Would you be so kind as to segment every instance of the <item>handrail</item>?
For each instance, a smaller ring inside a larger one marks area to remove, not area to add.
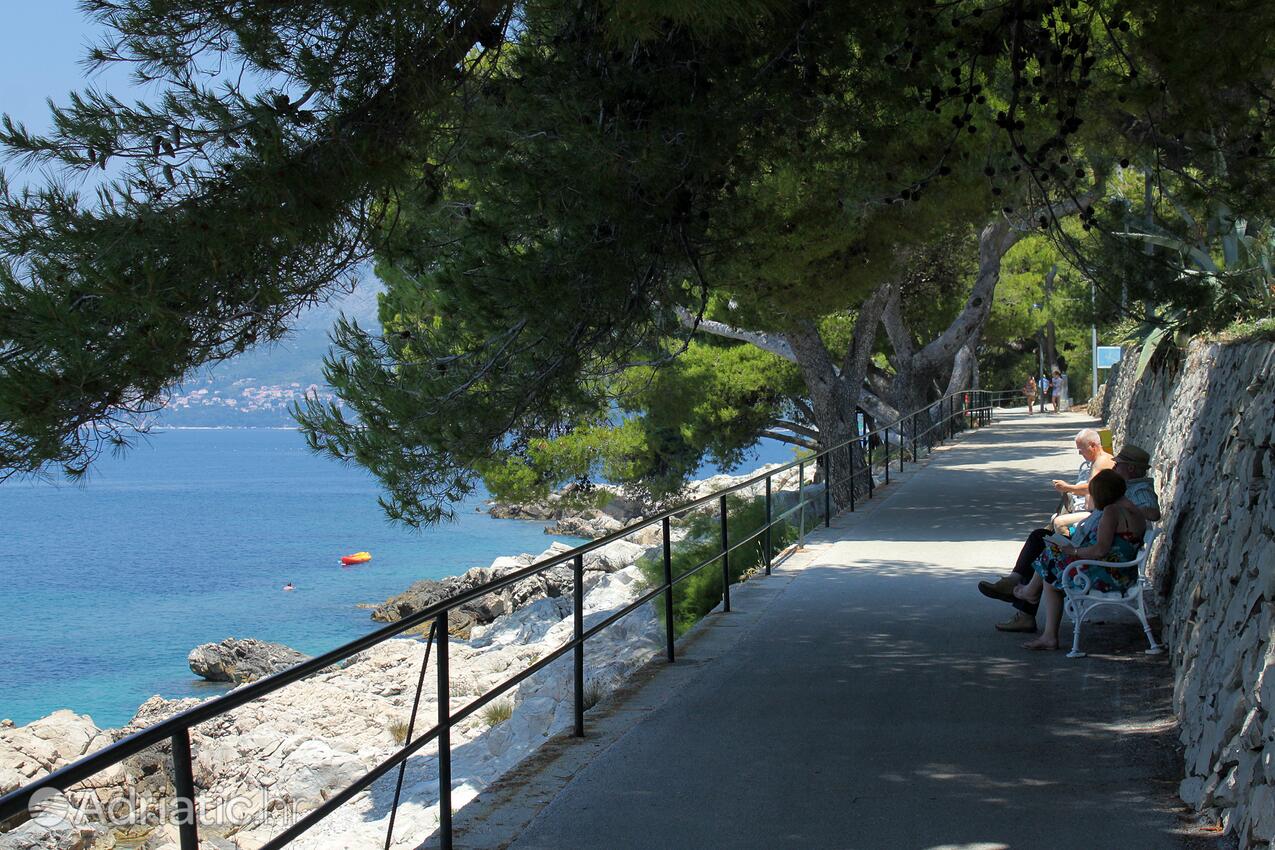
[[[187,806],[192,822],[180,825],[181,850],[196,850],[197,836],[189,737],[190,728],[274,692],[431,620],[438,633],[439,705],[444,707],[450,688],[447,679],[447,615],[452,609],[559,565],[572,561],[575,573],[575,637],[454,713],[439,710],[443,721],[404,746],[348,788],[338,791],[263,847],[281,847],[436,738],[440,744],[440,835],[444,849],[451,846],[450,813],[450,783],[443,781],[450,771],[449,733],[451,726],[573,649],[576,655],[576,733],[583,736],[583,641],[660,594],[666,594],[665,616],[671,612],[673,585],[720,560],[723,568],[723,611],[729,612],[729,553],[764,535],[766,573],[770,573],[772,560],[771,529],[800,508],[804,535],[804,508],[814,500],[803,496],[805,465],[820,462],[830,471],[834,453],[866,444],[870,437],[885,434],[887,484],[889,464],[889,431],[898,431],[902,453],[903,423],[910,422],[914,463],[918,438],[917,418],[940,408],[939,418],[924,433],[946,424],[953,434],[957,418],[976,424],[990,421],[993,412],[989,390],[968,390],[950,394],[873,430],[678,506],[664,510],[607,535],[439,601],[386,626],[301,663],[173,715],[0,797],[0,825],[23,812],[40,789],[68,790],[97,773],[167,739],[173,743],[176,797]],[[585,631],[580,616],[584,556],[659,522],[663,529],[666,582]],[[717,500],[720,507],[723,548],[719,554],[673,578],[670,571],[669,520]],[[727,496],[765,481],[766,525],[733,546],[727,541]],[[799,468],[798,503],[777,517],[771,518],[771,479],[793,467]],[[866,472],[869,476],[868,495],[872,492],[871,460],[856,470],[852,452],[851,471],[841,482]],[[831,522],[831,476],[826,476],[824,489],[825,525]],[[669,616],[666,629],[668,659],[674,661],[673,623]],[[850,488],[850,510],[854,510],[854,486]]]

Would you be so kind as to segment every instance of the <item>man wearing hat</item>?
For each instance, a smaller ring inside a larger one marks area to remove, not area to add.
[[[1010,620],[996,625],[997,630],[1008,632],[1036,632],[1036,604],[1012,596],[1012,588],[1031,579],[1032,571],[1031,564],[1044,548],[1044,539],[1049,530],[1043,529],[1032,532],[1024,544],[1013,572],[994,582],[982,581],[978,583],[979,592],[990,598],[1011,603],[1019,611]],[[1126,443],[1114,458],[1114,471],[1127,481],[1125,497],[1137,507],[1149,522],[1160,521],[1161,511],[1153,482],[1147,475],[1150,463],[1150,455],[1138,446]],[[1091,519],[1101,514],[1090,514]]]
[[[1150,463],[1150,456],[1144,449],[1126,442],[1114,459],[1114,471],[1127,481],[1125,497],[1141,510],[1148,522],[1157,522],[1161,517],[1161,512],[1153,481],[1147,475]]]

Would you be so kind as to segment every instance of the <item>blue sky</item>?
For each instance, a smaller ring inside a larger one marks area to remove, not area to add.
[[[0,111],[38,132],[48,127],[47,98],[65,104],[69,91],[91,87],[126,96],[130,88],[127,69],[113,68],[89,78],[83,63],[89,46],[101,36],[102,29],[79,10],[77,0],[3,0],[5,26],[0,28]],[[12,162],[0,162],[12,185],[22,185],[25,181]]]
[[[88,46],[100,32],[78,9],[76,0],[8,0],[4,4],[5,27],[0,28],[0,110],[34,129],[47,127],[47,97],[64,104],[68,91],[90,85],[119,93],[127,88],[126,75],[118,72],[88,78],[82,63]]]

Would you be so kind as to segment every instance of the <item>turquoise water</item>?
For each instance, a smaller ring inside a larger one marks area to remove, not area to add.
[[[10,481],[0,484],[0,551],[5,558],[0,585],[0,716],[23,724],[62,707],[89,714],[100,727],[124,725],[147,697],[213,696],[227,688],[195,678],[185,662],[188,651],[196,645],[235,636],[282,642],[310,654],[324,652],[379,626],[356,603],[382,601],[418,579],[454,575],[503,555],[543,551],[555,539],[543,533],[544,523],[490,519],[478,495],[459,508],[457,520],[419,533],[388,523],[377,504],[378,487],[366,472],[311,455],[295,430],[175,430],[157,434],[122,457],[103,458],[84,485]],[[762,447],[754,463],[791,460],[791,451],[778,443]],[[342,569],[339,555],[368,549],[375,557],[369,565]],[[297,586],[294,592],[281,591],[287,581]]]
[[[210,696],[226,689],[194,678],[185,660],[194,645],[233,636],[279,641],[311,654],[325,651],[378,627],[357,602],[384,600],[417,579],[453,575],[502,555],[542,551],[555,539],[543,534],[543,523],[494,519],[476,511],[480,497],[461,507],[457,521],[420,533],[388,524],[376,503],[377,486],[366,472],[309,455],[299,434],[289,430],[188,430],[160,433],[122,458],[104,458],[86,485],[15,482],[0,483],[0,550],[5,558],[0,586],[0,716],[22,724],[61,707],[90,714],[99,726],[122,726],[148,696]],[[341,568],[338,556],[366,549],[375,557],[368,566]],[[280,587],[290,580],[298,589],[285,594]]]

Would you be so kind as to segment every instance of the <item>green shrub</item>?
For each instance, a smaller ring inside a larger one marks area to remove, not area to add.
[[[679,636],[722,601],[722,581],[721,560],[715,561],[674,585],[673,613],[675,633]],[[675,579],[721,552],[719,516],[713,514],[702,514],[691,518],[688,536],[680,543],[674,545],[672,555],[672,571]],[[750,499],[728,497],[728,535],[732,545],[765,527],[765,497]],[[731,584],[738,583],[745,574],[751,574],[764,566],[764,536],[731,552],[729,562]],[[775,553],[797,539],[799,514],[794,514],[789,520],[776,524],[772,530],[772,548]],[[644,558],[639,564],[647,584],[653,588],[663,583],[663,562],[661,557]],[[809,529],[815,521],[813,510],[807,510],[806,524]],[[655,603],[662,621],[664,616],[663,604],[658,598]]]

